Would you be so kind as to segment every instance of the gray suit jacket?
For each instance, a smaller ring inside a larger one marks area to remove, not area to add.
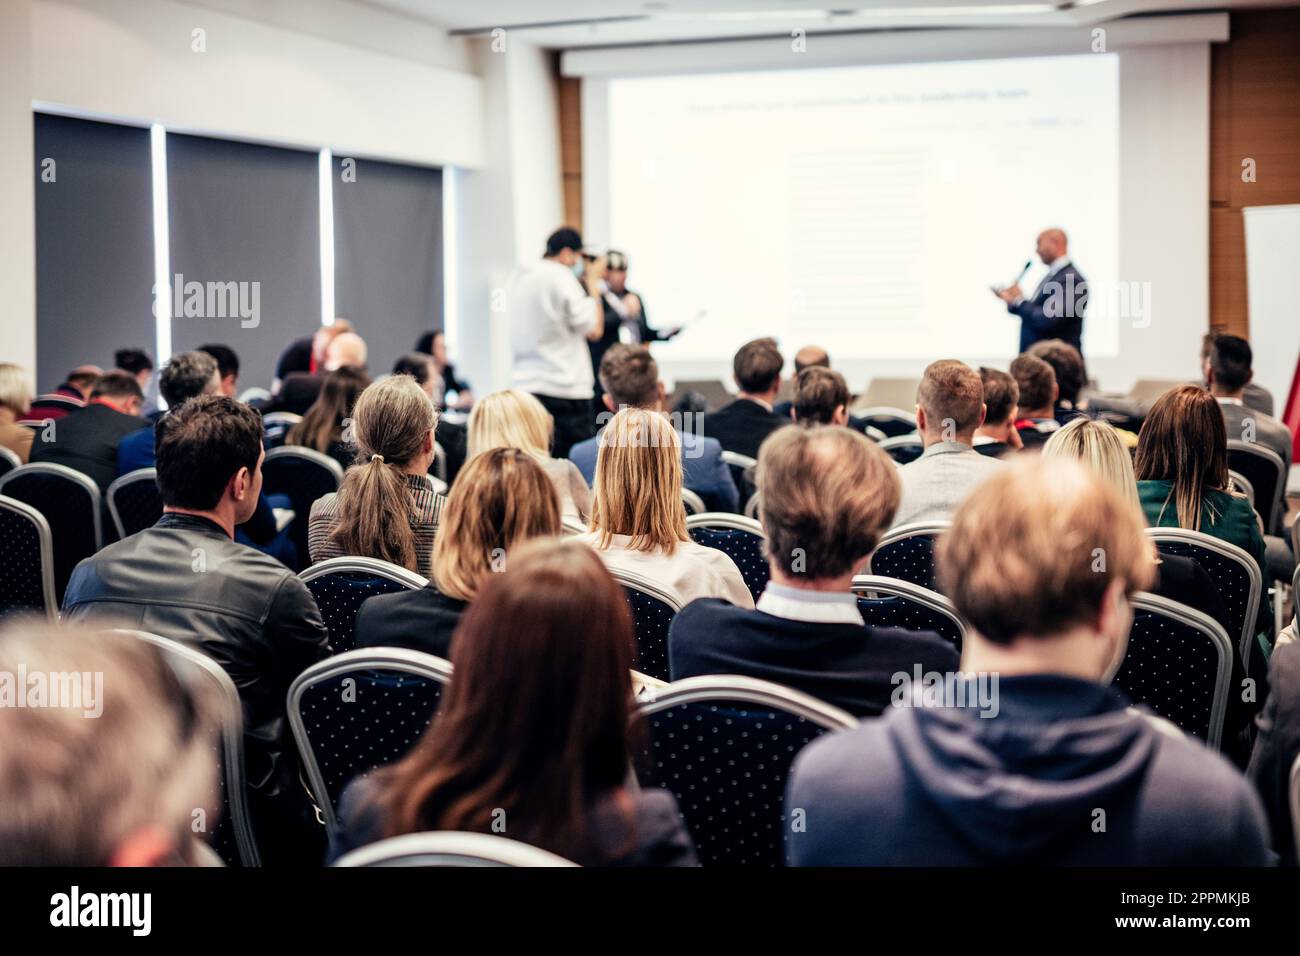
[[[1253,427],[1253,440],[1261,445],[1276,452],[1288,467],[1292,464],[1292,454],[1293,440],[1290,432],[1282,422],[1246,405],[1219,402],[1224,416],[1228,440],[1251,440],[1249,436]]]
[[[921,457],[899,469],[899,475],[902,485],[902,496],[894,522],[895,527],[913,522],[951,519],[952,514],[974,486],[1004,466],[1002,461],[978,453],[969,445],[958,442],[938,442],[926,448]]]

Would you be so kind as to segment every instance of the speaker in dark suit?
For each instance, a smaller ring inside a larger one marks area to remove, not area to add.
[[[1050,269],[1031,296],[1025,297],[1017,282],[995,293],[1006,303],[1008,311],[1021,319],[1019,350],[1022,354],[1038,341],[1053,339],[1064,340],[1081,351],[1082,326],[1088,297],[1086,280],[1069,258],[1067,238],[1063,230],[1054,228],[1043,231],[1037,238],[1037,255]]]

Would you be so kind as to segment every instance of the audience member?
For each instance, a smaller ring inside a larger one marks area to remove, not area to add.
[[[262,482],[262,425],[258,412],[225,396],[209,395],[192,398],[159,419],[156,428],[158,484],[165,512],[155,526],[102,549],[75,568],[62,603],[65,620],[91,618],[172,638],[200,648],[225,668],[241,694],[244,712],[245,766],[259,846],[267,863],[297,857],[314,836],[284,711],[288,685],[301,671],[327,654],[327,631],[308,588],[283,563],[234,541],[234,527],[248,519],[256,506]]]
[[[682,498],[682,468],[678,433],[663,415],[645,409],[627,408],[618,412],[601,432],[590,532],[575,539],[590,544],[611,569],[634,573],[650,579],[684,605],[700,597],[720,598],[742,608],[753,608],[753,599],[736,565],[726,553],[694,543],[687,533]]]
[[[1017,413],[1018,417],[1014,423],[1024,449],[1040,450],[1050,436],[1060,425],[1055,416],[1055,408],[1059,389],[1052,366],[1037,356],[1025,353],[1016,357],[1011,363],[1010,373],[1016,382],[1019,396]]]
[[[455,367],[448,358],[445,333],[441,330],[435,330],[426,334],[417,342],[416,351],[430,356],[435,374],[441,381],[441,391],[447,407],[459,410],[466,410],[473,406],[474,398],[470,384],[458,376]]]
[[[976,451],[989,457],[1000,458],[1011,451],[1023,448],[1023,443],[1015,426],[1020,391],[1015,380],[1008,372],[981,366],[979,370],[986,410],[985,420],[976,431],[972,444]]]
[[[811,345],[800,348],[796,353],[794,359],[794,370],[796,378],[804,369],[816,367],[829,369],[831,364],[829,355],[825,349],[819,346]],[[773,408],[774,414],[784,419],[791,419],[794,405],[793,399],[776,403]]]
[[[361,368],[346,366],[327,373],[324,377],[320,393],[301,419],[289,429],[285,436],[285,444],[307,447],[332,457],[345,471],[353,464],[354,455],[352,444],[347,438],[346,427],[358,398],[370,384],[369,376]]]
[[[1245,404],[1245,392],[1253,377],[1253,355],[1250,345],[1243,337],[1217,333],[1211,340],[1204,364],[1204,374],[1208,390],[1218,402],[1225,421],[1227,439],[1256,443],[1277,453],[1289,470],[1292,463],[1293,438],[1286,425],[1271,416]]]
[[[312,504],[309,521],[309,551],[312,562],[348,555],[381,559],[427,576],[431,576],[433,547],[445,499],[428,482],[427,473],[434,456],[434,436],[438,413],[426,394],[409,376],[392,376],[366,388],[354,404],[352,430],[357,450],[356,465],[348,469],[338,492],[325,495]]]
[[[293,372],[285,378],[268,410],[281,411],[304,415],[319,396],[329,373],[345,368],[350,368],[365,374],[368,355],[366,342],[354,332],[337,332],[326,344],[324,362],[313,372]]]
[[[1269,664],[1269,693],[1257,722],[1258,735],[1247,775],[1260,793],[1269,821],[1274,847],[1284,866],[1298,866],[1294,824],[1289,803],[1291,790],[1290,775],[1300,750],[1300,643],[1292,642],[1275,648]]]
[[[805,692],[859,716],[876,716],[888,706],[893,688],[892,675],[919,667],[924,671],[953,671],[959,662],[952,644],[933,634],[866,625],[850,587],[854,574],[864,566],[880,535],[889,525],[901,492],[894,462],[870,440],[846,428],[793,429],[781,430],[762,445],[758,465],[759,484],[765,489],[759,511],[772,578],[752,611],[715,599],[696,600],[675,616],[668,639],[672,680],[708,674],[737,674],[768,680]]]
[[[591,511],[590,492],[586,481],[571,460],[551,458],[548,451],[552,444],[552,418],[540,402],[531,394],[513,388],[493,393],[480,400],[469,416],[468,452],[470,459],[494,448],[516,448],[531,456],[543,469],[553,484],[558,497],[562,517],[577,523],[586,523]]]
[[[221,382],[220,393],[228,397],[235,398],[238,394],[238,381],[240,369],[240,364],[238,356],[230,347],[222,344],[206,344],[199,347],[198,351],[207,353],[215,359],[218,365]]]
[[[623,407],[638,408],[656,412],[664,411],[666,391],[660,379],[657,363],[647,348],[616,343],[604,351],[600,366],[601,400],[606,411],[602,416],[605,420]],[[739,495],[731,470],[722,459],[722,447],[716,439],[704,437],[694,432],[677,429],[681,451],[684,487],[698,494],[704,500],[707,511],[738,511]],[[568,454],[588,485],[594,481],[600,440],[597,436],[574,445]]]
[[[147,392],[154,368],[153,360],[145,350],[134,348],[124,348],[116,351],[114,355],[114,367],[133,376],[140,386],[142,393]]]
[[[198,395],[219,393],[221,381],[216,360],[206,352],[192,351],[175,354],[165,365],[159,378],[159,392],[169,407],[175,407],[185,401]],[[117,446],[116,472],[119,476],[138,469],[153,467],[155,463],[153,427],[147,426],[121,438]]]
[[[337,335],[355,331],[349,320],[337,318],[333,323],[321,326],[312,334],[296,339],[286,348],[277,361],[272,392],[278,392],[282,383],[293,373],[303,373],[314,374],[325,369],[326,354],[330,343]]]
[[[848,409],[851,394],[842,375],[825,367],[813,366],[797,372],[791,409],[793,418],[799,425],[847,425],[849,420]]]
[[[1082,392],[1087,384],[1087,373],[1083,357],[1076,347],[1060,339],[1047,339],[1034,343],[1027,353],[1040,358],[1052,366],[1059,393],[1054,408],[1054,416],[1061,426],[1084,414],[1080,409]]]
[[[433,359],[427,354],[417,351],[401,356],[394,365],[392,374],[409,374],[426,392],[437,408],[442,408],[446,397],[444,386],[445,379],[437,372]],[[437,431],[437,444],[443,449],[446,471],[445,480],[450,485],[456,478],[466,459],[468,452],[468,430],[464,424],[440,418]]]
[[[34,433],[31,428],[18,424],[18,421],[26,419],[31,410],[34,396],[29,377],[23,367],[9,363],[2,363],[0,367],[0,446],[13,452],[23,464],[29,460]]]
[[[113,370],[99,377],[93,386],[88,404],[57,421],[53,428],[42,428],[35,433],[30,461],[62,464],[81,472],[95,481],[102,494],[117,475],[117,448],[122,438],[147,426],[150,422],[139,416],[143,395],[136,378],[124,372]]]
[[[214,858],[197,848],[193,824],[197,810],[214,822],[219,808],[214,754],[218,732],[218,704],[198,680],[189,681],[153,645],[127,634],[97,633],[89,628],[53,625],[31,619],[10,623],[0,635],[0,674],[72,675],[69,697],[50,701],[53,706],[0,706],[0,867],[177,866]]]
[[[36,420],[57,420],[67,415],[77,407],[82,407],[89,400],[94,384],[105,372],[97,365],[81,365],[69,372],[64,382],[57,387],[54,392],[38,396],[31,404],[30,417]],[[69,402],[76,403],[71,408]]]
[[[639,730],[630,719],[633,630],[626,598],[589,550],[571,541],[525,543],[512,555],[505,573],[490,575],[456,631],[451,650],[456,676],[447,688],[436,720],[405,759],[354,781],[344,792],[340,808],[341,831],[331,855],[386,837],[421,831],[466,831],[498,834],[543,848],[585,866],[694,865],[694,849],[671,793],[627,785]]]
[[[440,531],[434,543],[432,580],[427,587],[374,597],[363,602],[356,618],[356,641],[358,647],[387,646],[403,647],[449,658],[452,635],[465,609],[477,596],[493,573],[503,571],[516,545],[533,538],[558,536],[562,525],[554,485],[533,456],[516,448],[496,447],[475,455],[464,468],[464,479],[453,486],[443,512]]]
[[[906,673],[895,706],[881,719],[817,740],[800,753],[792,770],[787,804],[804,809],[808,825],[787,835],[788,860],[796,865],[1021,865],[1168,866],[1263,865],[1269,861],[1266,821],[1257,796],[1230,764],[1197,742],[1129,708],[1123,696],[1099,682],[1124,649],[1132,617],[1129,598],[1152,580],[1152,556],[1137,512],[1117,489],[1076,462],[1030,459],[1008,465],[998,481],[985,482],[972,493],[937,546],[937,569],[945,591],[968,624],[960,674],[942,674],[909,694]],[[1100,547],[1108,557],[1100,571],[1094,556]]]
[[[920,457],[898,469],[903,491],[894,521],[895,526],[925,521],[946,520],[974,486],[998,470],[1002,463],[973,450],[974,433],[986,417],[980,376],[968,366],[955,360],[942,360],[927,366],[917,393],[917,429],[925,449]]]
[[[1241,390],[1241,399],[1245,406],[1271,418],[1274,414],[1274,399],[1272,393],[1249,378]],[[1208,388],[1212,385],[1210,374],[1215,341],[1224,333],[1212,331],[1202,337],[1200,356],[1201,366],[1201,384]],[[1240,345],[1231,350],[1240,354]],[[1246,361],[1248,365],[1253,358]]]
[[[745,343],[736,354],[733,361],[733,373],[739,389],[739,396],[723,409],[703,415],[703,433],[717,440],[723,449],[756,459],[763,440],[775,430],[791,423],[790,419],[776,414],[773,408],[781,383],[781,372],[784,362],[774,339],[762,338]]]

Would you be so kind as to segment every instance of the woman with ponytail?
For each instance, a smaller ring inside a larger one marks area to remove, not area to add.
[[[377,558],[405,567],[427,577],[431,576],[433,545],[444,502],[443,496],[433,491],[425,476],[434,457],[434,433],[438,416],[428,396],[410,376],[396,375],[368,387],[357,400],[353,413],[352,437],[357,447],[357,462],[346,473],[338,493],[325,495],[312,505],[309,526],[309,549],[312,562],[345,555]]]

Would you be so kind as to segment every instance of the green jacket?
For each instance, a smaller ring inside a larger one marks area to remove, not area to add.
[[[1247,499],[1218,491],[1210,491],[1204,495],[1200,531],[1240,547],[1253,557],[1260,568],[1261,579],[1267,586],[1268,572],[1265,543],[1259,528],[1254,510]],[[1139,480],[1137,484],[1140,501],[1148,523],[1153,527],[1180,527],[1173,496],[1173,482],[1165,480]]]

